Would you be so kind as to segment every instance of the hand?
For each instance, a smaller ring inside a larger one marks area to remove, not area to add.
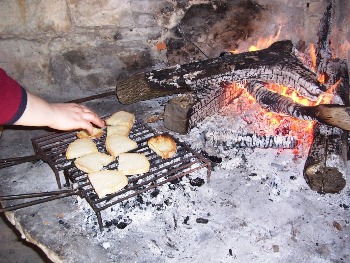
[[[93,124],[98,127],[102,127],[105,125],[104,121],[99,118],[97,114],[90,109],[82,105],[77,104],[73,103],[52,103],[50,105],[53,113],[51,118],[51,122],[46,126],[56,129],[61,130],[65,130],[86,129],[91,135],[93,132]]]
[[[60,130],[65,130],[84,129],[88,131],[91,135],[93,131],[93,124],[99,127],[103,127],[105,125],[103,120],[102,120],[90,109],[82,105],[71,103],[49,103],[41,98],[27,92],[28,99],[27,102],[27,106],[22,116],[16,121],[15,125],[32,126],[45,126]]]

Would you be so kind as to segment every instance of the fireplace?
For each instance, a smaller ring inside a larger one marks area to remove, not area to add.
[[[172,133],[212,161],[212,183],[201,185],[192,184],[188,177],[144,193],[104,211],[101,219],[97,220],[86,201],[75,197],[18,210],[9,217],[30,241],[39,245],[57,262],[95,261],[100,260],[124,262],[139,261],[139,249],[143,250],[145,261],[191,261],[218,260],[223,262],[235,259],[245,262],[257,260],[274,262],[312,260],[321,257],[328,261],[347,260],[349,193],[344,184],[337,195],[326,195],[327,191],[311,192],[303,176],[305,160],[314,138],[314,127],[307,122],[297,123],[289,117],[264,113],[259,103],[253,102],[246,90],[247,83],[243,80],[230,87],[234,102],[221,104],[215,113],[197,122],[183,133]],[[293,54],[308,68],[313,68],[308,52],[317,41],[320,21],[326,12],[329,1],[262,1],[120,1],[107,1],[86,4],[82,1],[45,1],[31,5],[7,2],[3,10],[14,12],[19,19],[6,20],[2,25],[0,60],[5,69],[31,91],[53,100],[69,100],[116,90],[116,85],[134,78],[139,85],[141,75],[205,60],[216,61],[247,52],[253,44],[262,51],[281,41],[290,41],[295,49]],[[159,131],[170,131],[164,125],[164,108],[170,100],[179,97],[171,92],[161,90],[157,96],[130,103],[120,103],[117,96],[86,102],[103,116],[121,108],[135,112],[140,119]],[[54,175],[38,183],[36,174],[51,174],[42,162],[31,162],[4,170],[8,177],[0,179],[4,186],[3,194],[32,192],[24,178],[37,183],[29,185],[40,192],[57,188]],[[347,62],[347,32],[349,4],[345,1],[332,1],[332,55]],[[17,131],[10,128],[4,131],[1,142],[6,149],[16,141],[13,136]],[[14,157],[14,151],[3,151],[0,157]],[[220,82],[212,82],[219,91],[222,87]],[[32,131],[29,138],[37,137],[36,131]],[[184,98],[183,103],[191,103],[191,98]],[[337,144],[338,133],[331,136]],[[104,230],[99,232],[99,224],[103,224]],[[207,176],[199,172],[194,177]],[[84,251],[78,258],[76,251]],[[331,152],[339,155],[338,148]],[[322,133],[319,143],[325,140]],[[218,251],[214,257],[211,249]],[[342,133],[339,138],[346,141]],[[296,133],[289,132],[296,127]]]

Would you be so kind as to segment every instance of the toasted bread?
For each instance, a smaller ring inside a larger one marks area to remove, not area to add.
[[[106,125],[114,126],[119,125],[123,125],[129,127],[130,131],[133,126],[135,121],[135,115],[131,113],[124,111],[118,111],[110,116],[110,117],[106,119]]]
[[[114,157],[116,157],[121,153],[127,152],[131,150],[135,149],[138,147],[137,143],[126,136],[116,135],[113,135],[106,137],[106,141],[105,144],[107,152],[110,154]]]
[[[118,171],[119,171],[126,175],[133,175],[145,173],[149,171],[150,169],[150,163],[146,156],[144,154],[136,153],[120,153],[118,159],[119,163],[118,166]]]
[[[102,198],[109,194],[113,194],[117,192],[123,188],[128,184],[128,178],[122,173],[116,170],[104,170],[102,171],[94,172],[88,174],[88,177],[97,194],[99,198]]]
[[[177,150],[175,141],[174,140],[170,135],[165,134],[163,135],[158,135],[153,137],[149,139],[147,143],[150,149],[152,149],[156,154],[160,156],[164,159],[170,158],[174,156]]]
[[[66,151],[66,158],[68,159],[72,159],[81,157],[89,154],[98,152],[98,150],[95,144],[91,139],[87,138],[81,138],[83,139],[78,139],[69,144]]]
[[[128,136],[130,132],[130,130],[129,126],[123,125],[116,125],[114,126],[107,126],[107,136],[115,135]]]
[[[92,138],[90,139],[100,138],[104,133],[104,131],[102,129],[94,127],[93,129],[93,133],[90,135],[86,130],[82,130],[78,132],[76,133],[78,134],[76,134],[78,138]]]
[[[105,166],[111,163],[114,159],[113,157],[107,154],[99,152],[95,153],[92,153],[76,159],[74,162],[77,168],[87,173],[91,173],[94,172],[99,171]]]

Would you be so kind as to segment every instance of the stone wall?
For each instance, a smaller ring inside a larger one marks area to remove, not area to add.
[[[0,17],[0,67],[30,91],[53,101],[64,101],[100,93],[114,88],[117,79],[123,78],[133,73],[168,64],[185,63],[193,59],[204,59],[202,51],[209,57],[214,57],[225,51],[253,43],[261,36],[273,35],[281,28],[281,38],[296,41],[315,42],[318,23],[327,5],[327,1],[268,0],[222,1],[177,0],[65,0],[1,0]],[[341,24],[336,41],[344,44],[348,38],[348,18],[345,9],[349,10],[349,5],[346,0],[339,0],[337,23]]]

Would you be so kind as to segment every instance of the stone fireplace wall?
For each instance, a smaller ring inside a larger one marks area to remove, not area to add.
[[[64,101],[100,93],[114,88],[117,80],[134,73],[156,67],[186,63],[192,60],[198,60],[217,56],[222,52],[237,49],[242,50],[250,45],[255,44],[259,37],[277,36],[280,30],[279,39],[290,39],[295,42],[307,44],[317,42],[317,31],[320,20],[327,6],[328,0],[233,0],[229,1],[171,0],[162,1],[156,0],[2,0],[0,11],[0,67],[30,91],[52,101]],[[349,16],[350,5],[347,0],[336,0],[334,11],[334,31],[333,42],[336,56],[349,60],[350,55],[345,48],[350,41]]]

